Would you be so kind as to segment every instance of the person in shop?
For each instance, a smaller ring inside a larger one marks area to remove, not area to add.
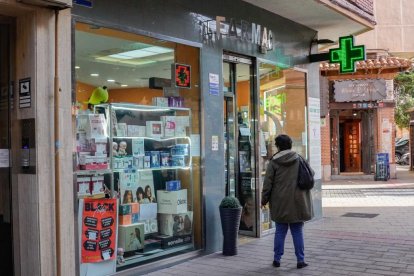
[[[155,198],[152,194],[151,188],[148,184],[145,188],[145,191],[144,198],[149,199],[147,200],[151,203],[156,203],[156,199]]]
[[[302,190],[298,188],[297,183],[299,163],[299,155],[295,152],[291,150],[292,146],[292,140],[288,135],[280,134],[275,139],[275,144],[278,151],[272,158],[268,164],[262,190],[262,209],[268,202],[270,209],[271,219],[276,222],[276,229],[274,241],[274,255],[273,266],[280,267],[281,262],[281,258],[284,253],[284,246],[286,234],[289,228],[292,235],[297,261],[297,268],[300,269],[309,265],[305,262],[303,230],[304,222],[313,218],[313,210],[310,190]]]

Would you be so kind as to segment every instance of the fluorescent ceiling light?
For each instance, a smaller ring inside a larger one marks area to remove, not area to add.
[[[115,82],[115,80],[111,79],[106,80],[109,82]]]
[[[80,69],[80,66],[75,66],[75,69]]]
[[[100,75],[97,73],[91,73],[90,76],[94,77],[98,77]]]
[[[129,85],[125,84],[121,84],[121,87],[127,87]]]
[[[129,51],[123,52],[117,54],[109,55],[109,57],[120,59],[132,59],[146,57],[156,55],[173,52],[173,49],[165,48],[163,47],[154,46],[145,48],[142,49]]]

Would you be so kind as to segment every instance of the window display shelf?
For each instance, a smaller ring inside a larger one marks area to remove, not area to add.
[[[170,170],[174,170],[178,169],[187,170],[191,169],[191,165],[187,166],[176,166],[164,167],[154,168],[136,169],[114,169],[113,172],[129,172],[134,171],[138,172],[151,171],[155,171]]]
[[[186,136],[182,136],[166,137],[158,138],[142,136],[113,136],[113,139],[145,139],[157,141],[163,142],[162,141],[174,140],[179,139],[185,139],[189,141],[190,141],[190,137]]]
[[[74,174],[78,176],[89,175],[96,175],[111,174],[112,172],[112,170],[110,169],[106,169],[104,170],[82,170],[74,171]]]
[[[171,111],[190,111],[190,108],[180,107],[157,106],[149,105],[141,105],[125,103],[110,103],[111,107],[116,110],[125,110],[138,111],[140,112],[144,111],[157,112],[162,111],[160,112]],[[103,108],[107,108],[109,104],[97,104],[99,105],[95,105],[95,108],[99,107]]]

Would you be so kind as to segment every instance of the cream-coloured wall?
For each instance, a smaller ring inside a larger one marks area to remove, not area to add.
[[[401,57],[409,58],[414,57],[414,36],[412,35],[414,32],[414,18],[413,14],[414,8],[414,1],[410,0],[374,0],[374,13],[377,23],[374,30],[361,34],[356,37],[356,44],[365,44],[367,49],[383,49],[396,54]]]

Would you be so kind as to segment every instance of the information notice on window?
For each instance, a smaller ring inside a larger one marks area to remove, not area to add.
[[[82,222],[82,234],[81,255],[82,263],[95,263],[114,259],[116,254],[115,253],[116,239],[117,199],[84,199]]]
[[[315,179],[321,179],[321,147],[320,112],[320,99],[316,98],[308,97],[308,113],[309,129],[308,127],[309,133],[309,154],[310,164],[312,168],[315,172]]]

